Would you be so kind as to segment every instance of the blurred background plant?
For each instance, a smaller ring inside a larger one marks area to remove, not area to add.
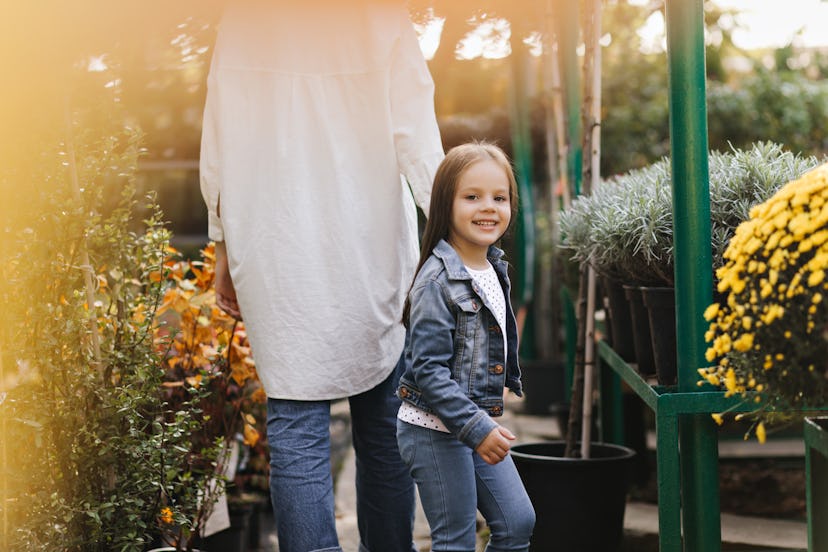
[[[724,295],[723,303],[713,303],[704,314],[711,325],[705,337],[708,344],[706,359],[716,365],[698,370],[705,381],[725,389],[727,395],[739,394],[756,406],[749,416],[758,439],[764,443],[767,426],[783,422],[801,421],[806,409],[825,406],[828,394],[828,277],[828,163],[783,186],[770,199],[751,209],[749,219],[738,227],[724,254],[725,264],[718,271],[718,292]],[[722,413],[713,417],[722,424]]]

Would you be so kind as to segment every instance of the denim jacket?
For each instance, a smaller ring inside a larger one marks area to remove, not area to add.
[[[398,389],[399,398],[436,415],[461,442],[474,449],[498,425],[490,417],[502,415],[504,385],[521,397],[516,321],[508,298],[510,286],[507,274],[507,263],[502,259],[503,251],[491,245],[487,255],[499,278],[506,297],[507,354],[505,360],[502,332],[489,303],[455,251],[445,240],[441,240],[420,270],[410,292],[410,313],[405,352],[406,367]]]

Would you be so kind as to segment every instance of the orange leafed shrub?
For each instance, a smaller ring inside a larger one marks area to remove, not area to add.
[[[213,391],[212,399],[202,407],[209,417],[208,424],[213,435],[231,438],[237,433],[242,433],[245,444],[255,447],[261,436],[261,413],[266,397],[260,383],[243,324],[223,312],[216,304],[214,287],[215,247],[211,242],[201,252],[201,260],[187,260],[175,249],[170,247],[162,272],[154,276],[169,283],[157,312],[154,333],[155,342],[164,359],[165,385],[172,400],[187,397],[187,387],[210,386]]]

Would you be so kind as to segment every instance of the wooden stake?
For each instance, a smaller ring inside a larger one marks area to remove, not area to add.
[[[94,304],[95,298],[95,273],[89,257],[86,236],[84,235],[80,244],[80,256],[81,266],[84,276],[85,289],[89,315],[90,339],[93,355],[93,365],[102,377],[104,372],[100,346],[100,338],[98,330],[96,313]],[[68,161],[68,168],[74,195],[78,203],[82,202],[72,130],[71,112],[67,104],[65,111],[66,137],[66,150]]]

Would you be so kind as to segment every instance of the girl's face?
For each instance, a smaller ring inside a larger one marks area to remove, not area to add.
[[[489,246],[495,243],[505,232],[511,219],[510,190],[510,182],[504,169],[494,160],[486,159],[471,164],[461,175],[457,183],[452,209],[448,241],[458,252],[467,265],[469,260],[484,260]]]

